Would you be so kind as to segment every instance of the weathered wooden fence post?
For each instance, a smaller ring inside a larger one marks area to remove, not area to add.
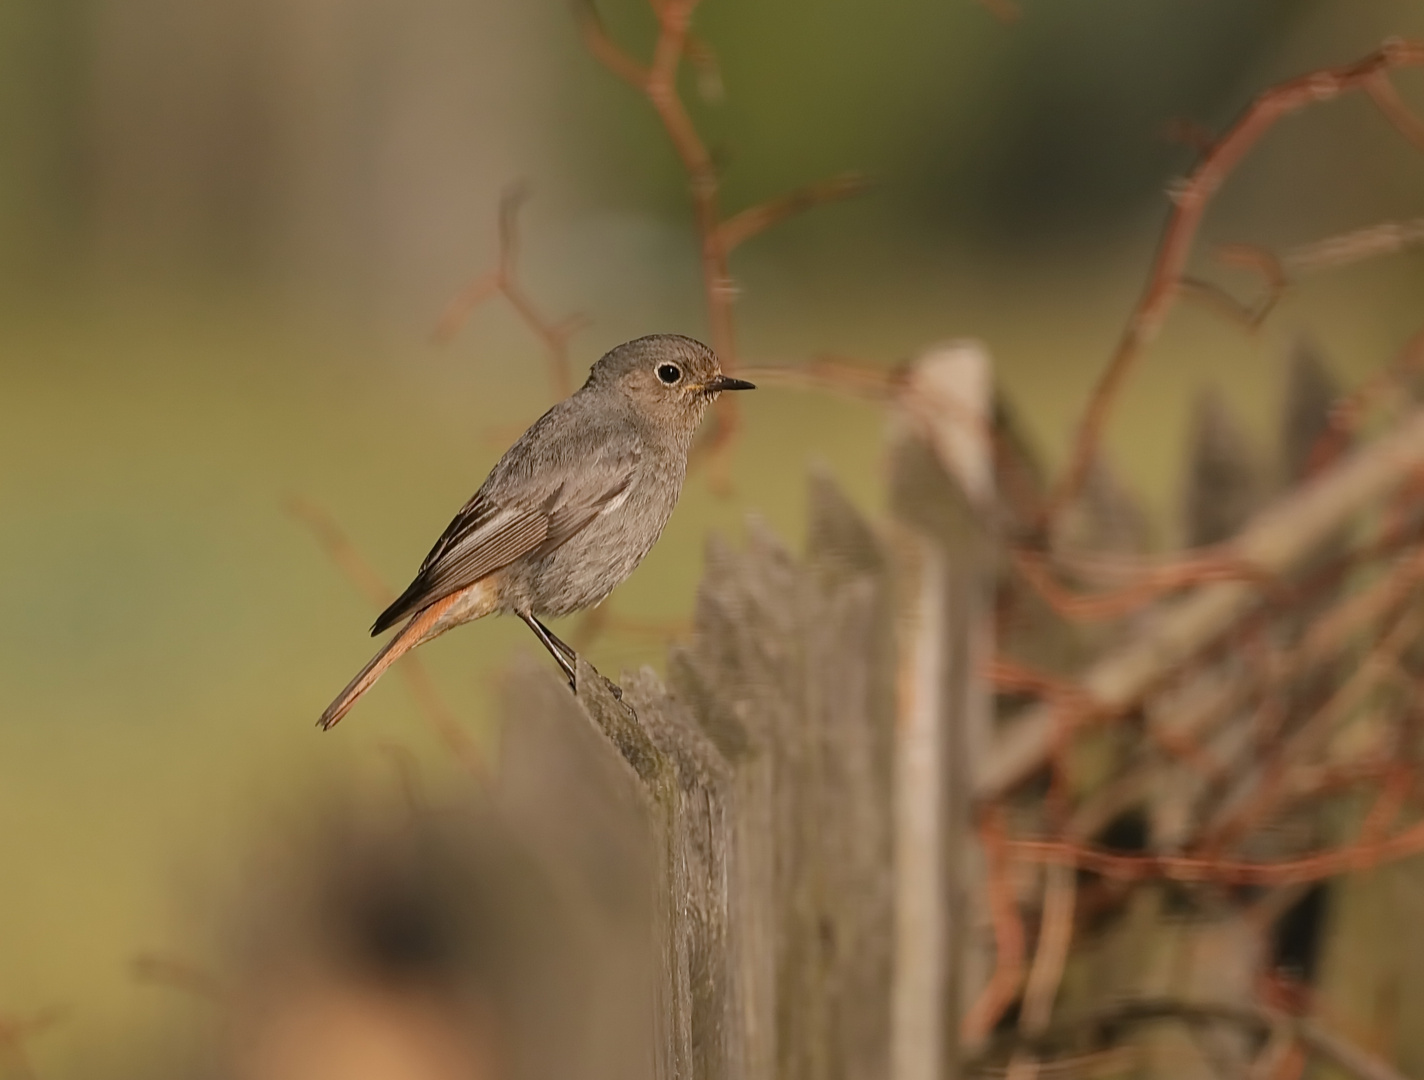
[[[987,648],[990,577],[985,525],[990,486],[987,357],[975,346],[957,346],[933,352],[913,368],[896,424],[891,463],[896,536],[879,538],[826,477],[813,477],[807,554],[798,561],[754,521],[745,553],[711,544],[690,642],[671,651],[667,685],[647,670],[625,680],[621,703],[591,668],[581,668],[576,698],[544,667],[523,668],[511,678],[501,777],[503,811],[533,836],[561,894],[581,909],[595,1024],[562,1058],[564,1075],[737,1080],[936,1080],[953,1076],[977,872],[968,817],[975,759],[984,741],[990,705],[980,673]],[[629,1056],[637,1025],[628,1013],[642,1006],[651,1017],[646,1057]],[[648,1001],[634,991],[639,977],[651,988]]]
[[[973,909],[983,868],[972,838],[970,815],[976,765],[986,741],[991,709],[982,674],[990,649],[991,578],[987,524],[992,487],[989,360],[981,347],[967,343],[946,346],[926,354],[909,373],[895,420],[891,465],[891,503],[898,527],[899,581],[895,799],[896,853],[896,941],[892,1076],[897,1080],[947,1080],[958,1075],[961,1022],[975,953]]]

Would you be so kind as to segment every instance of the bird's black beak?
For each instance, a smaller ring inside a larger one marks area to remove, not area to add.
[[[756,388],[754,384],[745,380],[730,377],[722,374],[718,374],[705,382],[702,386],[702,391],[707,394],[714,394],[724,391],[730,391],[751,390]]]

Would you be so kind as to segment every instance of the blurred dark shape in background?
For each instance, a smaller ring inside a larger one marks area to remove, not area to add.
[[[621,913],[624,932],[610,935],[609,911],[570,892],[579,877],[526,828],[482,793],[396,805],[386,792],[353,790],[316,800],[315,806],[268,830],[259,849],[236,856],[241,884],[220,902],[224,913],[212,918],[205,967],[178,954],[146,953],[133,963],[140,992],[177,995],[207,1017],[186,1036],[173,1031],[146,1067],[153,1074],[232,1076],[255,1080],[382,1077],[427,1080],[629,1075],[646,1060],[648,1014],[628,973],[648,970],[646,921],[628,932],[639,903]],[[597,872],[624,897],[645,894],[629,865],[605,859]],[[595,1072],[623,1054],[620,1072]],[[618,962],[599,965],[596,957],[614,952]]]
[[[444,293],[503,180],[530,173],[572,200],[675,211],[684,195],[655,127],[629,107],[622,88],[597,83],[561,6],[437,0],[394,6],[379,0],[224,0],[196,7],[171,0],[16,0],[1,47],[10,91],[0,102],[12,148],[0,173],[0,227],[11,268],[72,274],[94,267],[268,280],[301,292],[334,293],[342,312],[396,312]],[[854,167],[876,176],[889,192],[874,210],[875,225],[931,243],[1030,246],[1113,234],[1158,199],[1164,177],[1191,157],[1165,137],[1171,120],[1221,124],[1237,107],[1248,75],[1329,5],[1324,0],[1044,6],[1006,31],[971,3],[937,5],[895,0],[879,5],[709,5],[700,21],[719,49],[727,100],[703,105],[735,199],[744,200],[790,180]],[[608,12],[615,26],[647,31],[639,6],[625,3]]]

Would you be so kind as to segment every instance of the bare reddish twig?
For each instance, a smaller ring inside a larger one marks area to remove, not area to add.
[[[387,606],[395,595],[327,512],[310,501],[299,497],[289,497],[283,506],[293,518],[305,525],[336,566],[378,610]],[[484,755],[439,693],[425,666],[415,656],[407,655],[397,666],[418,706],[444,744],[475,778],[482,781],[489,780],[489,770]]]
[[[818,390],[858,400],[882,403],[889,400],[897,385],[897,373],[839,357],[816,356],[802,364],[782,366],[749,368],[744,371],[746,377],[761,386]]]
[[[726,371],[736,370],[739,361],[733,307],[736,292],[727,261],[733,248],[788,217],[820,204],[854,195],[864,189],[864,180],[848,175],[807,187],[725,218],[721,206],[720,178],[714,159],[687,110],[677,87],[680,60],[711,53],[691,36],[690,22],[700,0],[649,0],[659,28],[650,63],[644,64],[626,51],[608,34],[594,0],[578,0],[577,7],[585,43],[596,59],[647,99],[669,138],[687,176],[698,237],[710,342]],[[716,426],[706,447],[715,452],[727,446],[739,427],[734,395],[719,402]]]
[[[531,193],[526,184],[516,184],[507,189],[501,200],[499,216],[499,254],[496,268],[476,278],[447,305],[434,334],[436,340],[443,343],[453,339],[475,309],[493,296],[502,295],[525,325],[542,343],[548,355],[550,381],[555,398],[567,397],[573,387],[568,348],[570,338],[589,323],[583,315],[574,315],[557,322],[551,322],[539,312],[520,282],[517,271],[519,244],[517,225],[518,212]]]
[[[1308,475],[1313,473],[1338,457],[1358,433],[1365,419],[1381,400],[1392,395],[1403,397],[1407,391],[1407,380],[1424,368],[1424,330],[1415,333],[1405,345],[1394,362],[1374,374],[1332,408],[1328,426],[1312,448],[1307,466]],[[1421,224],[1420,237],[1424,243],[1424,224]]]
[[[1398,621],[1314,714],[1310,715],[1288,739],[1274,741],[1270,759],[1264,763],[1262,777],[1256,791],[1242,806],[1230,809],[1206,832],[1205,846],[1216,849],[1228,844],[1268,817],[1281,795],[1290,766],[1297,763],[1318,746],[1334,725],[1360,703],[1380,682],[1394,672],[1394,663],[1401,651],[1413,643],[1423,621],[1411,611]]]
[[[1091,707],[1091,698],[1072,680],[1041,671],[1006,656],[994,656],[983,673],[997,691],[1030,693],[1041,698],[1051,698],[1067,709],[1088,712]]]
[[[997,813],[989,812],[981,821],[979,833],[986,860],[986,888],[995,941],[995,965],[994,972],[978,998],[964,1015],[961,1025],[962,1037],[971,1046],[983,1041],[1019,991],[1024,975],[1025,942],[1023,925],[1017,908],[1011,877],[1012,866],[1007,854],[1007,842],[1005,828]]]
[[[776,225],[819,205],[842,200],[865,192],[869,187],[868,178],[856,173],[845,174],[797,189],[782,196],[744,210],[725,220],[720,227],[720,239],[723,249],[729,253],[747,241]]]
[[[1022,18],[1022,11],[1016,0],[976,0],[982,7],[1001,24],[1012,25]]]
[[[66,1018],[69,1010],[61,1006],[51,1006],[30,1016],[19,1019],[0,1017],[0,1063],[5,1066],[4,1071],[20,1080],[34,1080],[36,1075],[27,1052],[27,1042],[55,1026]]]
[[[1053,1006],[1063,975],[1073,935],[1077,890],[1076,874],[1072,868],[1059,865],[1046,867],[1044,899],[1037,945],[1025,987],[1019,1019],[1019,1030],[1029,1037],[1038,1036],[1046,1030],[1052,1017]],[[1041,1073],[1037,1058],[1019,1054],[1010,1062],[1007,1080],[1034,1080]]]
[[[1379,842],[1395,824],[1408,798],[1418,781],[1417,773],[1413,765],[1396,763],[1387,773],[1383,786],[1361,825],[1360,841],[1367,844]]]
[[[169,954],[144,953],[133,957],[130,967],[133,978],[141,982],[165,986],[182,992],[194,998],[217,1004],[226,1003],[229,993],[217,977],[190,960]]]
[[[1087,595],[1075,593],[1058,583],[1049,568],[1049,558],[1041,553],[1024,548],[1010,554],[1013,565],[1047,604],[1062,617],[1076,621],[1108,620],[1128,615],[1169,594],[1210,582],[1231,581],[1253,581],[1264,584],[1270,583],[1259,570],[1234,555],[1226,545],[1218,549],[1185,556],[1173,562],[1137,570],[1133,583],[1119,590]]]
[[[1261,278],[1264,288],[1261,296],[1253,303],[1245,304],[1220,287],[1212,283],[1184,277],[1179,284],[1183,295],[1201,299],[1250,332],[1257,330],[1284,296],[1289,283],[1281,260],[1271,252],[1254,245],[1236,243],[1217,248],[1216,259],[1224,265],[1253,271]]]
[[[1163,126],[1161,137],[1168,142],[1184,146],[1202,155],[1210,150],[1216,140],[1216,133],[1200,122],[1189,118],[1179,117],[1170,120]]]
[[[1424,65],[1424,42],[1394,40],[1355,64],[1318,71],[1276,86],[1259,95],[1228,131],[1207,150],[1188,178],[1172,190],[1172,208],[1147,285],[1131,315],[1122,338],[1099,379],[1081,419],[1067,468],[1047,507],[1049,523],[1078,496],[1095,456],[1104,426],[1125,379],[1148,345],[1157,337],[1168,314],[1183,289],[1184,271],[1205,211],[1229,175],[1266,132],[1287,115],[1352,90],[1365,90],[1394,125],[1419,146],[1417,121],[1397,99],[1385,79],[1391,69]]]
[[[1280,263],[1287,274],[1298,274],[1345,266],[1370,259],[1399,253],[1424,245],[1424,217],[1406,221],[1381,223],[1294,247],[1281,256]]]
[[[1378,108],[1403,137],[1419,150],[1424,152],[1424,122],[1411,111],[1389,79],[1385,70],[1381,69],[1369,74],[1363,81],[1363,87]],[[1419,43],[1396,40],[1385,44],[1381,52],[1394,52],[1406,54],[1418,48]],[[1413,62],[1418,63],[1417,57]]]
[[[1065,840],[1010,839],[1006,844],[1012,857],[1031,862],[1065,864],[1118,881],[1166,880],[1241,885],[1274,886],[1315,882],[1392,863],[1424,853],[1424,823],[1419,823],[1389,838],[1373,842],[1355,843],[1304,857],[1274,861],[1257,861],[1229,858],[1165,855],[1125,855]]]
[[[409,748],[394,742],[383,741],[378,748],[391,767],[407,809],[414,817],[423,814],[428,808],[423,779],[417,759]]]

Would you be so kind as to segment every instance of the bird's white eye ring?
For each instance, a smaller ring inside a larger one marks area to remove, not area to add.
[[[669,363],[663,363],[658,366],[656,370],[657,377],[665,384],[672,385],[678,382],[682,376],[682,371],[677,365]]]

